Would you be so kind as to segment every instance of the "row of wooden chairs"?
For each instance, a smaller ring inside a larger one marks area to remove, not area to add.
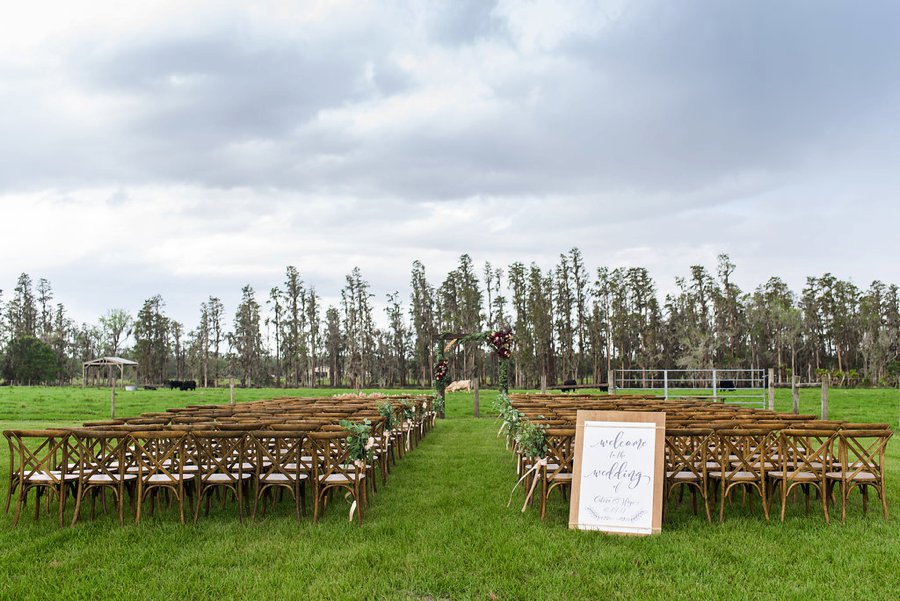
[[[386,421],[369,399],[359,402],[329,399],[283,399],[232,406],[198,406],[116,420],[90,422],[79,428],[5,431],[10,451],[10,471],[5,510],[9,513],[12,497],[16,494],[15,526],[31,491],[34,491],[35,518],[39,517],[42,494],[55,499],[61,527],[68,498],[75,498],[72,525],[78,521],[84,500],[91,498],[91,518],[98,495],[105,505],[107,491],[111,493],[120,521],[124,523],[124,496],[130,497],[136,521],[140,521],[143,508],[151,496],[158,502],[162,492],[178,505],[181,522],[185,519],[185,500],[189,499],[195,522],[205,499],[208,513],[211,498],[216,492],[236,498],[239,518],[243,522],[245,499],[252,498],[252,514],[255,518],[259,503],[273,502],[277,490],[292,497],[298,518],[304,514],[307,484],[312,489],[315,522],[334,493],[344,491],[361,525],[370,492],[376,493],[375,470],[380,470],[383,484],[391,467],[434,426],[433,415],[426,398],[404,399],[404,404],[391,397],[396,426],[387,432]],[[346,432],[338,422],[344,419],[352,421],[370,420],[373,462],[352,462]]]
[[[689,400],[672,402],[653,397],[622,397],[523,395],[509,397],[522,417],[544,425],[547,444],[546,464],[533,475],[541,479],[540,513],[544,520],[548,496],[555,488],[567,493],[571,486],[576,414],[579,409],[629,411],[666,411],[666,470],[665,499],[670,499],[675,491],[690,490],[696,514],[698,497],[702,499],[707,519],[711,521],[710,504],[718,497],[720,522],[724,520],[726,503],[736,489],[748,490],[758,496],[766,519],[777,491],[781,504],[781,520],[785,518],[788,496],[797,491],[803,491],[808,511],[811,490],[817,492],[825,518],[829,522],[829,503],[840,490],[841,519],[845,519],[850,493],[857,488],[861,491],[864,513],[867,509],[869,489],[873,489],[881,501],[883,516],[888,516],[884,478],[885,450],[893,430],[886,424],[865,424],[818,420],[812,415],[794,415],[705,401]],[[519,452],[519,473],[526,473],[532,465]]]

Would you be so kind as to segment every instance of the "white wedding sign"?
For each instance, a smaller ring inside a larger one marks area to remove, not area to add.
[[[665,414],[660,412],[594,411],[578,411],[577,418],[572,492],[569,523],[570,528],[605,531],[613,533],[645,535],[659,533],[661,528],[664,473]]]

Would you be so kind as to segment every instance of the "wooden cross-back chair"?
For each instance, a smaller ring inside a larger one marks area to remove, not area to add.
[[[244,492],[253,475],[253,466],[245,461],[246,433],[242,431],[203,430],[191,432],[194,460],[197,467],[197,498],[194,514],[194,521],[198,521],[201,504],[206,497],[205,514],[209,513],[212,492],[216,490],[229,491],[234,495],[238,507],[239,521],[243,521]]]
[[[743,424],[736,428],[730,427],[716,430],[717,452],[720,468],[708,473],[708,478],[719,481],[720,505],[720,522],[724,522],[725,508],[729,494],[737,487],[748,488],[759,493],[765,519],[769,519],[767,496],[768,485],[766,472],[772,469],[771,457],[776,451],[776,432],[769,428],[756,428]],[[751,511],[753,495],[749,495],[749,500]]]
[[[826,475],[831,468],[833,460],[833,449],[839,426],[833,424],[829,429],[820,424],[815,428],[787,428],[780,431],[778,456],[774,461],[778,467],[767,473],[773,484],[780,487],[781,511],[781,521],[784,522],[788,495],[798,486],[803,490],[806,502],[806,510],[809,511],[809,488],[814,487],[819,494],[826,523],[830,522],[828,506],[828,481]]]
[[[12,525],[16,526],[29,491],[35,490],[35,520],[39,518],[41,493],[47,492],[56,496],[58,503],[59,526],[63,527],[63,517],[68,489],[74,484],[79,475],[70,472],[68,468],[69,458],[73,455],[69,432],[60,430],[13,430],[5,433],[10,443],[10,452],[15,454],[19,474],[14,480],[18,492],[16,512]]]
[[[542,521],[545,517],[547,501],[551,492],[556,488],[560,488],[564,495],[571,490],[573,471],[575,428],[550,428],[545,431],[547,454],[546,452],[547,465],[542,467],[539,476],[541,480],[541,492],[540,515]]]
[[[259,501],[263,498],[263,512],[266,508],[266,496],[271,494],[275,489],[287,490],[291,494],[295,504],[296,517],[299,519],[305,512],[306,485],[311,469],[311,458],[305,455],[307,435],[304,431],[271,430],[250,432],[250,441],[252,450],[251,463],[255,464],[257,484],[253,508],[251,515],[255,518]]]
[[[72,430],[74,457],[78,476],[75,509],[71,524],[74,526],[79,519],[82,502],[87,495],[91,493],[90,516],[93,520],[97,494],[110,490],[113,494],[120,523],[124,526],[124,496],[126,491],[131,495],[138,476],[133,469],[134,465],[131,461],[131,455],[127,453],[129,439],[127,433],[119,431],[88,429]]]
[[[838,434],[838,458],[832,470],[826,474],[832,487],[836,484],[840,486],[841,498],[841,520],[846,520],[846,510],[850,492],[855,488],[859,488],[862,494],[864,515],[867,511],[868,500],[867,496],[868,488],[873,488],[881,500],[883,517],[888,519],[888,510],[884,482],[885,451],[887,444],[893,433],[888,424],[845,424]]]
[[[195,471],[185,472],[187,431],[140,431],[131,433],[132,449],[138,475],[136,501],[136,522],[140,522],[143,503],[150,492],[166,490],[173,495],[178,504],[181,523],[184,523],[184,503],[186,491],[185,483],[193,480],[196,475]]]
[[[713,440],[714,432],[710,427],[696,426],[695,427],[667,428],[665,435],[666,463],[666,484],[663,508],[665,512],[670,495],[678,487],[687,487],[691,491],[693,512],[697,514],[697,494],[702,498],[707,519],[711,522],[711,513],[709,503],[708,471],[711,466],[718,467],[719,463],[710,463],[710,455],[716,447]]]
[[[362,525],[364,510],[367,501],[365,480],[366,470],[357,469],[352,460],[346,432],[323,431],[309,433],[309,438],[313,452],[314,475],[313,480],[315,497],[314,502],[314,521],[318,521],[318,517],[325,505],[327,496],[342,489],[356,503],[355,510],[360,525]]]

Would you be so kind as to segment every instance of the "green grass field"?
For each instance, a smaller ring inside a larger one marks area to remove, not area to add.
[[[218,507],[195,525],[179,525],[176,510],[120,528],[116,517],[101,515],[93,522],[86,518],[74,528],[58,529],[53,516],[43,515],[37,523],[29,511],[14,530],[11,516],[0,515],[0,598],[135,599],[305,598],[310,599],[759,599],[896,599],[900,594],[900,520],[900,440],[893,438],[888,449],[888,501],[893,514],[886,522],[877,510],[863,517],[859,494],[854,495],[846,524],[835,518],[829,527],[815,507],[807,517],[798,505],[790,509],[785,523],[766,522],[737,503],[727,509],[725,524],[711,523],[674,504],[661,536],[621,537],[567,530],[567,502],[555,495],[543,524],[534,509],[520,513],[523,494],[519,488],[510,509],[505,506],[516,479],[513,458],[496,435],[498,425],[489,415],[494,392],[482,391],[483,419],[472,419],[472,394],[448,395],[448,417],[396,467],[371,504],[362,527],[347,522],[347,507],[339,500],[319,523],[295,519],[287,502],[265,517],[239,525],[234,506]],[[0,425],[3,429],[80,423],[109,416],[109,390],[0,388]],[[895,390],[831,390],[831,418],[898,424],[898,394]],[[227,390],[168,391],[120,393],[117,400],[118,415],[132,415],[179,405],[227,402]],[[237,401],[281,396],[331,394],[336,391],[237,390]],[[803,390],[802,412],[818,412],[818,390]],[[0,450],[0,475],[4,496],[8,469],[8,450]],[[789,410],[790,391],[778,390],[778,409]]]

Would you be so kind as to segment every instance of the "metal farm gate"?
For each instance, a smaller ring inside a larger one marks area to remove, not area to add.
[[[765,409],[767,402],[767,383],[764,369],[714,369],[655,370],[623,369],[613,370],[613,380],[610,384],[610,392],[635,393],[640,392],[663,395],[666,399],[683,398],[703,398],[720,401],[731,404],[755,405]]]

